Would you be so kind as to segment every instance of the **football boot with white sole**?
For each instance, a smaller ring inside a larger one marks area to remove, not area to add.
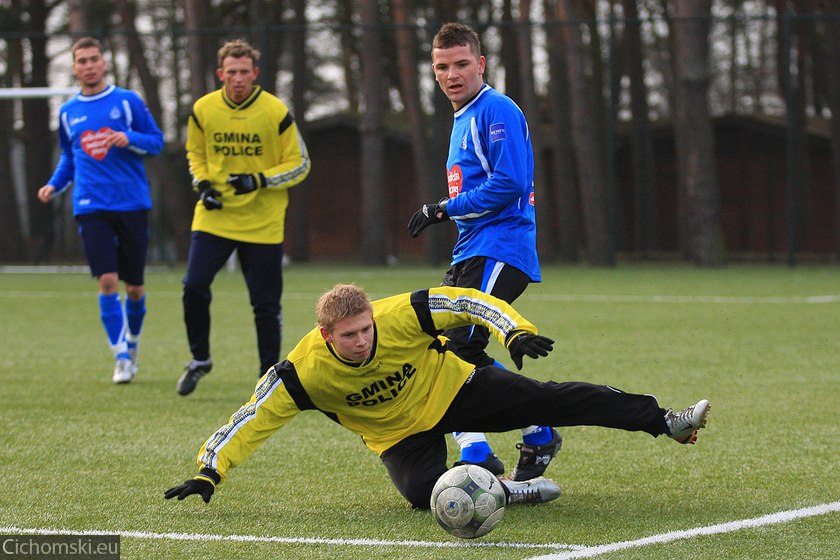
[[[123,384],[130,383],[136,373],[136,371],[130,359],[124,358],[118,358],[116,361],[112,379],[115,384]]]
[[[499,479],[506,490],[508,505],[521,504],[536,504],[548,502],[557,499],[561,494],[561,488],[553,481],[540,476],[526,481],[516,481],[508,479]]]
[[[665,422],[669,431],[668,435],[677,442],[683,444],[694,444],[697,439],[697,434],[698,430],[705,427],[710,409],[710,402],[704,399],[693,405],[688,407],[678,412],[668,409],[665,414]]]

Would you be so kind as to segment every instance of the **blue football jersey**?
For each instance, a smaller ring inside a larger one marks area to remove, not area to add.
[[[136,93],[110,84],[103,92],[89,96],[78,94],[61,106],[59,120],[60,160],[49,182],[59,193],[73,183],[73,215],[102,211],[133,211],[151,208],[151,196],[142,156],[159,154],[163,147],[163,136],[145,104]],[[125,131],[130,144],[124,148],[104,145],[103,136],[110,131]]]
[[[541,276],[536,247],[536,229],[534,201],[534,157],[527,123],[524,114],[511,99],[485,84],[475,97],[455,113],[447,163],[449,198],[447,209],[450,217],[458,226],[458,239],[453,250],[452,265],[475,256],[490,257],[519,269],[535,282],[540,282]]]

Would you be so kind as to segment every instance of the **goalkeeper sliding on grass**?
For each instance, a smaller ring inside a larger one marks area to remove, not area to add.
[[[429,508],[433,485],[447,469],[446,434],[453,431],[501,432],[536,424],[554,426],[593,425],[668,436],[681,443],[695,443],[697,430],[705,426],[710,403],[705,399],[679,412],[661,408],[653,396],[625,393],[611,387],[580,382],[540,382],[494,365],[477,368],[450,352],[441,331],[469,324],[485,326],[507,349],[519,370],[525,357],[548,356],[554,341],[537,333],[537,328],[504,301],[471,288],[440,287],[402,294],[371,302],[362,287],[341,283],[323,295],[317,305],[317,326],[305,336],[283,361],[270,368],[257,384],[253,397],[204,443],[198,454],[198,475],[164,492],[167,499],[198,494],[208,503],[218,484],[265,440],[303,410],[318,410],[362,438],[367,447],[379,455],[398,491],[416,508]],[[501,480],[510,503],[544,503],[560,496],[560,487],[548,478],[540,477],[525,481]]]

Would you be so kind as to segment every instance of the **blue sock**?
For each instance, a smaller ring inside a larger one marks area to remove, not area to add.
[[[146,299],[144,294],[140,299],[135,301],[130,298],[126,298],[125,307],[127,323],[128,323],[128,331],[135,338],[141,334],[143,320],[146,312],[145,301]]]
[[[472,443],[461,449],[461,460],[473,463],[481,463],[486,459],[488,455],[492,453],[492,449],[486,441]]]
[[[112,346],[117,345],[121,340],[123,336],[124,325],[122,308],[119,294],[111,294],[109,295],[99,294],[100,316],[108,338],[109,342]]]
[[[550,442],[553,436],[551,428],[548,426],[540,426],[537,430],[529,434],[523,436],[523,442],[530,445],[542,445]]]
[[[117,293],[107,295],[99,294],[100,315],[110,346],[116,358],[129,358],[125,346],[125,337],[124,316],[119,294]]]

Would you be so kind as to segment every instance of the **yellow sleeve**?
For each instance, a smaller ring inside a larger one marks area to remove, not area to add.
[[[193,187],[203,180],[208,180],[209,174],[207,165],[205,135],[197,119],[194,108],[188,119],[187,126],[187,136],[185,145],[189,167],[189,171],[193,179]]]
[[[260,380],[251,399],[229,418],[228,423],[217,430],[204,444],[199,451],[197,459],[198,469],[210,468],[218,473],[223,482],[226,478],[228,470],[239,465],[268,438],[300,412],[275,370],[271,368]]]
[[[472,288],[463,288],[444,286],[428,290],[428,309],[432,320],[436,329],[445,330],[455,327],[473,324],[485,326],[500,343],[507,348],[511,340],[524,332],[538,334],[537,327],[531,323],[506,302],[500,299]]]
[[[268,187],[285,189],[295,186],[306,178],[309,174],[311,166],[308,150],[291,113],[287,111],[286,116],[280,124],[280,136],[278,140],[280,144],[281,155],[279,159],[279,164],[263,171]]]

